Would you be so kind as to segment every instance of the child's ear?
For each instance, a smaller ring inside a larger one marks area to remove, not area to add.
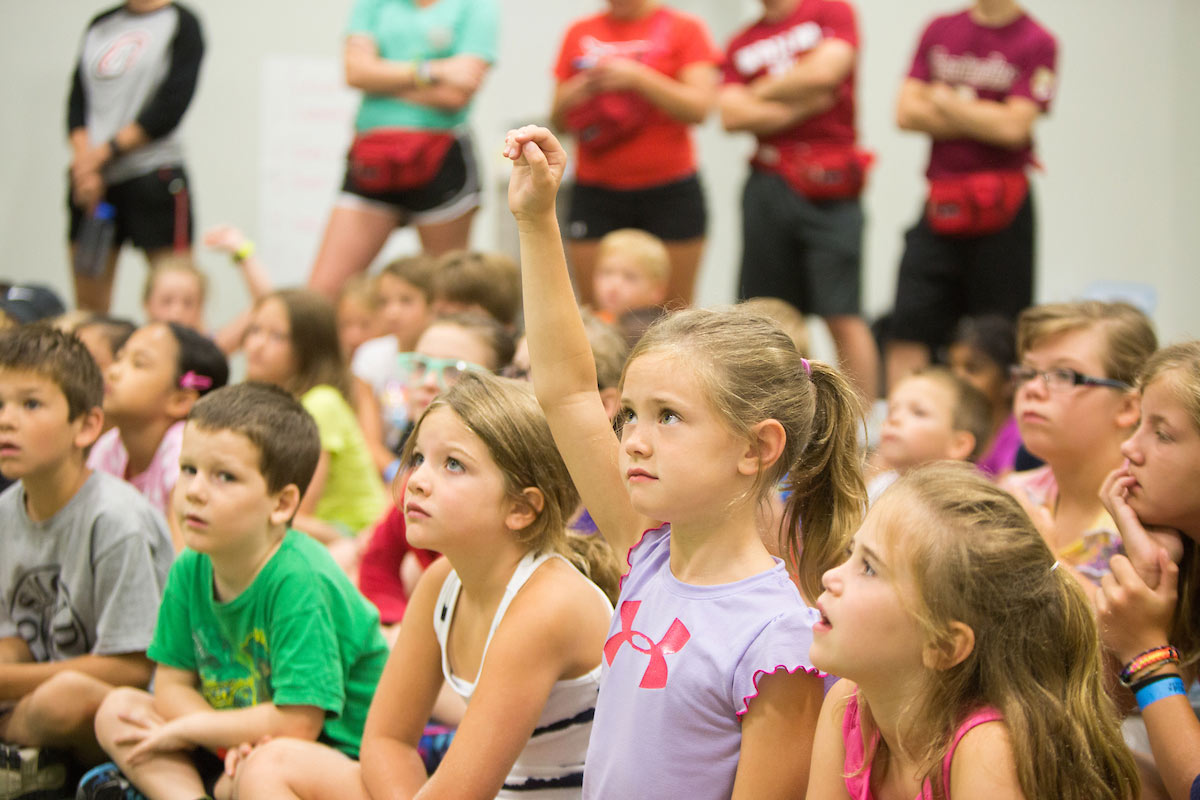
[[[620,391],[615,387],[609,387],[599,391],[603,406],[608,419],[613,420],[620,408]]]
[[[534,522],[543,510],[545,503],[545,499],[542,491],[534,487],[525,487],[517,497],[512,499],[508,513],[505,518],[505,526],[512,531],[522,530]]]
[[[974,651],[975,637],[973,629],[964,623],[956,621],[950,624],[950,635],[949,640],[941,644],[927,643],[922,651],[922,661],[927,668],[942,671],[950,669],[961,663]]]
[[[738,469],[740,474],[751,476],[757,475],[775,463],[782,454],[786,443],[786,433],[781,423],[774,419],[768,419],[755,424],[750,431],[750,442],[739,462]]]
[[[298,487],[294,484],[289,484],[275,494],[275,504],[270,513],[270,521],[272,525],[287,525],[297,512],[302,497]]]
[[[1123,393],[1119,410],[1116,417],[1117,426],[1131,431],[1138,424],[1140,417],[1140,396],[1138,392],[1131,390]]]
[[[168,397],[165,411],[171,419],[185,419],[200,396],[195,389],[174,389]]]
[[[963,430],[957,430],[952,432],[951,439],[947,449],[947,459],[954,460],[964,461],[968,459],[974,451],[976,446],[976,439],[973,433]]]
[[[104,414],[101,407],[96,406],[81,414],[76,420],[80,425],[74,439],[75,446],[81,449],[89,447],[94,444],[103,431]]]

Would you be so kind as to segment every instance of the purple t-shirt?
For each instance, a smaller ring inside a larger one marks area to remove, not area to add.
[[[733,583],[705,586],[682,583],[671,574],[669,525],[647,532],[628,554],[630,570],[624,580],[602,662],[601,686],[585,765],[584,798],[728,798],[732,792],[741,741],[740,718],[757,695],[757,682],[765,675],[782,669],[820,674],[807,658],[818,613],[805,605],[780,561],[772,569]]]
[[[991,477],[998,476],[1010,471],[1014,468],[1016,457],[1021,445],[1020,431],[1015,416],[1010,416],[998,432],[987,452],[976,461],[976,466],[979,471]]]
[[[1011,97],[1024,97],[1036,103],[1044,113],[1048,110],[1056,89],[1056,41],[1053,35],[1026,13],[1005,26],[991,27],[974,22],[968,10],[936,18],[923,33],[908,76],[926,82],[944,82],[956,87],[969,86],[980,99],[1002,102]],[[1033,161],[1032,145],[1018,150],[1011,150],[970,139],[933,141],[927,177],[936,178],[982,170],[1020,170]]]

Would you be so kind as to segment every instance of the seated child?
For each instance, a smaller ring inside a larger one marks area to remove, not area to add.
[[[116,359],[116,355],[127,340],[138,327],[126,319],[92,313],[88,313],[85,319],[81,320],[71,331],[82,341],[92,355],[103,374]]]
[[[158,664],[153,695],[133,689],[115,691],[107,697],[96,719],[97,737],[115,762],[84,776],[80,798],[112,797],[129,782],[151,800],[229,795],[230,781],[215,753],[266,737],[318,739],[353,757],[358,753],[366,713],[387,656],[375,613],[319,544],[288,527],[321,456],[321,441],[313,419],[296,400],[280,389],[260,384],[242,384],[218,390],[195,404],[185,427],[174,507],[188,547],[172,567],[149,654]]]
[[[293,526],[328,545],[353,535],[375,521],[387,507],[387,496],[350,403],[353,398],[351,379],[338,341],[336,315],[330,300],[306,288],[272,292],[255,305],[244,341],[247,379],[279,385],[297,397],[317,422],[321,438],[321,456]]]
[[[145,686],[151,679],[152,665],[145,655],[173,551],[165,520],[131,485],[85,466],[86,452],[101,431],[103,382],[94,360],[77,337],[42,325],[19,327],[0,335],[0,472],[17,482],[0,495],[0,739],[0,774],[14,797],[34,789],[54,789],[50,765],[39,762],[37,747],[69,748],[82,763],[95,763],[101,755],[93,730],[93,715],[113,685]]]
[[[915,467],[938,460],[975,460],[987,438],[991,417],[987,399],[975,387],[941,367],[927,367],[904,377],[890,393],[874,466],[877,472],[868,482],[868,495],[872,503],[902,474]]]
[[[666,297],[670,273],[670,261],[666,247],[659,238],[643,230],[627,228],[613,231],[602,237],[598,243],[592,293],[595,299],[594,313],[605,322],[615,324],[627,313],[660,306]]]
[[[459,250],[446,253],[437,260],[433,275],[433,308],[435,313],[441,316],[460,312],[475,311],[486,313],[512,333],[521,313],[521,295],[520,268],[511,258],[497,253],[477,252]]]
[[[183,421],[198,398],[228,382],[228,361],[212,340],[190,328],[171,322],[147,324],[131,335],[106,373],[104,413],[116,426],[99,437],[88,457],[88,467],[128,480],[168,519],[176,552],[183,549],[182,537],[170,508],[170,496],[179,473],[179,454],[183,431]]]
[[[1146,316],[1129,304],[1088,301],[1037,306],[1023,311],[1018,320],[1018,366],[1013,368],[1016,413],[1022,439],[1029,452],[1045,461],[1045,467],[1010,474],[1000,483],[1025,505],[1057,558],[1083,580],[1084,589],[1091,597],[1102,576],[1109,573],[1109,559],[1121,550],[1118,528],[1102,505],[1099,492],[1107,474],[1122,464],[1121,445],[1137,425],[1140,414],[1138,396],[1132,387],[1139,371],[1156,349],[1156,336]]]
[[[985,315],[978,317],[966,317],[960,320],[948,350],[948,364],[955,374],[973,385],[988,398],[992,416],[989,434],[981,454],[976,462],[977,468],[986,475],[997,476],[1005,474],[1013,469],[1021,443],[1019,428],[1012,409],[1014,391],[1009,370],[1016,361],[1016,341],[1015,326],[1008,318],[998,315]]]
[[[369,384],[372,390],[373,410],[370,404],[355,403],[356,412],[364,432],[379,429],[380,433],[366,438],[373,460],[381,474],[399,453],[401,436],[408,424],[404,378],[398,371],[397,354],[413,351],[420,337],[432,319],[432,278],[435,261],[429,256],[417,255],[398,259],[385,266],[376,279],[374,290],[377,302],[377,324],[384,334],[360,343],[350,362],[353,375]],[[373,414],[378,421],[373,424],[367,417]]]

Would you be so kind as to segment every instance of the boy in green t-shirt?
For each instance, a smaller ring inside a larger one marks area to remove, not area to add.
[[[171,569],[148,656],[158,664],[153,695],[132,688],[111,692],[96,716],[97,738],[116,763],[84,776],[81,797],[103,796],[129,781],[152,800],[191,800],[209,793],[228,797],[231,780],[216,757],[239,745],[282,736],[321,740],[356,758],[369,704],[387,655],[376,610],[360,595],[321,545],[288,527],[318,462],[320,446],[316,425],[300,404],[283,390],[260,384],[242,384],[217,390],[196,404],[185,426],[174,505],[187,548]]]

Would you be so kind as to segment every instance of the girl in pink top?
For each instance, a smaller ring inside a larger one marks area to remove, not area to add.
[[[1139,794],[1136,766],[1121,737],[1116,708],[1103,690],[1100,642],[1090,607],[1077,582],[1056,561],[1018,502],[967,466],[942,463],[907,472],[870,510],[855,539],[850,560],[825,574],[810,655],[816,667],[843,677],[827,695],[816,730],[807,800],[941,800],[988,797],[992,800],[1129,800]]]

